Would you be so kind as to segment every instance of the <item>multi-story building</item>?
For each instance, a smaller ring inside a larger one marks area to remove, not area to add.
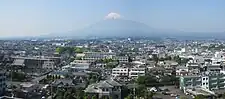
[[[129,58],[128,56],[116,56],[116,54],[111,52],[86,52],[85,52],[83,57],[82,55],[82,59],[85,60],[90,63],[95,61],[98,60],[108,58],[115,60],[118,60],[119,62],[126,63],[128,62]]]
[[[139,76],[144,76],[145,74],[145,68],[140,68],[134,67],[136,68],[130,68],[129,75],[130,78],[137,78]]]
[[[116,60],[117,60],[121,63],[125,63],[129,62],[129,57],[127,56],[115,56],[111,59]]]
[[[107,58],[111,58],[116,55],[115,53],[101,52],[86,52],[83,54],[85,54],[83,58],[83,60],[85,60],[90,63],[95,61],[98,60]]]
[[[89,69],[90,64],[88,63],[77,63],[71,62],[70,64],[62,67],[62,70],[65,71],[66,70],[72,72],[83,72],[87,70],[88,69]]]
[[[128,78],[129,74],[129,68],[119,67],[115,68],[113,68],[112,71],[112,77],[123,76],[127,76]]]
[[[42,69],[45,69],[46,70],[55,68],[56,65],[60,63],[60,58],[58,57],[11,57],[14,59],[14,63],[13,61],[12,66],[16,67],[28,72],[38,71]]]
[[[201,87],[201,82],[202,84],[201,80],[201,76],[195,75],[190,75],[188,76],[181,76],[180,79],[180,89],[185,91],[186,89],[190,88]]]
[[[176,69],[176,76],[183,76],[188,75],[188,71],[189,73],[188,68],[189,67],[183,66],[177,66]]]
[[[207,68],[207,71],[218,71],[218,72],[222,70],[221,61],[223,61],[219,58],[212,58],[211,61],[213,61],[206,64],[205,63],[205,67]]]
[[[113,78],[120,77],[120,76],[127,77],[131,79],[136,78],[139,76],[144,76],[145,74],[145,70],[147,69],[140,67],[141,68],[137,67],[128,68],[126,67],[116,67],[118,68],[113,68],[112,71],[112,76]]]
[[[224,73],[208,72],[210,73],[205,73],[201,75],[195,75],[181,76],[180,79],[180,89],[184,90],[185,91],[186,89],[200,87],[200,88],[204,88],[209,90],[224,89],[225,87],[225,75]]]
[[[199,74],[200,73],[201,65],[201,64],[193,62],[190,62],[186,64],[186,68],[187,66],[190,73],[191,72],[195,74]]]

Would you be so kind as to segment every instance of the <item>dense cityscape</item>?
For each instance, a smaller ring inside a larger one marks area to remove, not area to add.
[[[193,99],[214,98],[223,99],[225,95],[225,69],[224,65],[225,59],[225,48],[223,40],[180,40],[173,38],[154,39],[148,38],[101,38],[103,39],[75,40],[54,39],[38,40],[2,40],[0,44],[1,48],[1,54],[0,59],[1,64],[0,91],[4,99],[12,98],[19,99],[170,99],[175,98],[186,99],[195,98]]]
[[[225,0],[1,0],[0,5],[0,99],[225,99]]]

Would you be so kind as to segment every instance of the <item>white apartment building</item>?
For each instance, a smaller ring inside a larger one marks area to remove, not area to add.
[[[130,78],[137,78],[139,76],[144,76],[145,74],[145,68],[130,68],[129,75]]]
[[[125,63],[129,62],[129,57],[127,56],[115,56],[111,58],[114,60],[118,60],[120,62]]]
[[[221,72],[209,72],[204,74],[198,75],[189,75],[181,76],[180,79],[180,89],[183,89],[184,91],[189,88],[195,88],[197,87],[206,89],[210,90],[225,89],[225,74]]]
[[[205,67],[207,67],[207,71],[221,71],[222,70],[221,65],[222,59],[220,58],[212,58],[211,61],[213,62],[209,62],[205,63]]]
[[[122,76],[129,76],[129,68],[117,67],[118,68],[113,68],[112,71],[112,75],[113,77]]]
[[[100,52],[84,52],[85,55],[83,56],[83,60],[85,60],[90,63],[95,61],[98,60],[108,58],[112,58],[112,57],[117,55],[114,53]]]
[[[189,69],[188,71],[188,67],[182,66],[177,66],[176,69],[176,76],[183,76],[188,75]]]
[[[126,76],[132,79],[135,78],[137,78],[139,76],[144,76],[145,74],[145,68],[139,68],[135,67],[135,68],[117,67],[118,68],[113,68],[112,71],[112,77],[115,78],[119,76]]]

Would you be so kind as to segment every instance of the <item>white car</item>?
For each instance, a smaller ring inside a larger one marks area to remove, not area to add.
[[[176,97],[178,95],[174,94],[170,94],[171,97]]]

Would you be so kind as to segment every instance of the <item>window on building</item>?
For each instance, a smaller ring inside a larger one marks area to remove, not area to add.
[[[205,80],[205,78],[202,79]]]
[[[205,79],[208,80],[208,78]]]
[[[205,85],[205,83],[202,84]]]
[[[205,84],[208,85],[208,83]]]

